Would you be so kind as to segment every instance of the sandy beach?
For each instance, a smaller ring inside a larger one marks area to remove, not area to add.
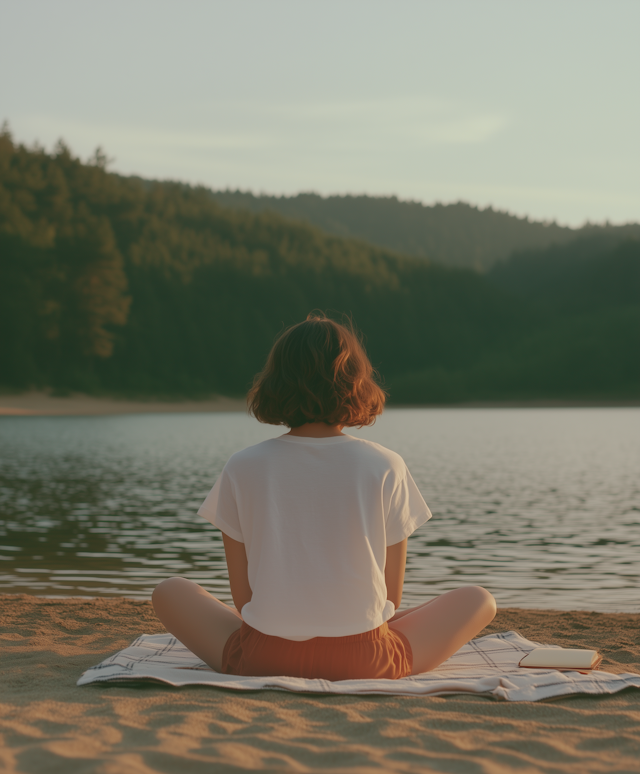
[[[31,415],[54,416],[111,415],[143,413],[172,413],[247,411],[245,400],[219,396],[197,401],[159,401],[155,400],[143,401],[130,400],[74,394],[62,397],[52,395],[42,391],[33,391],[17,394],[0,394],[0,416],[27,416]]]
[[[640,759],[640,691],[631,689],[612,696],[566,698],[540,703],[506,703],[479,696],[405,697],[297,695],[274,691],[239,694],[219,689],[195,687],[175,689],[146,683],[133,686],[93,685],[79,688],[74,684],[82,671],[130,643],[138,634],[163,632],[149,602],[120,599],[48,599],[22,595],[0,596],[1,681],[0,720],[0,769],[13,774],[69,773],[134,774],[261,771],[334,772],[454,772],[458,774],[507,774],[511,772],[570,774],[590,772],[637,773]],[[528,638],[564,646],[598,648],[604,655],[603,669],[611,672],[640,671],[640,615],[505,609],[484,633],[514,629]]]

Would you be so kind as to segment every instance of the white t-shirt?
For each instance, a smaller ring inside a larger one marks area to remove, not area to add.
[[[398,544],[432,516],[401,456],[379,445],[347,435],[319,438],[284,435],[244,449],[231,457],[198,513],[230,537],[245,544],[252,599],[240,611],[246,623],[263,633],[296,640],[351,635],[373,630],[393,616],[396,608],[387,598],[384,570],[387,546]]]

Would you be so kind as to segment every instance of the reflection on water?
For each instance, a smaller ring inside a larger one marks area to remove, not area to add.
[[[373,428],[353,432],[396,450],[404,457],[435,517],[411,538],[403,605],[415,603],[463,584],[482,584],[492,591],[502,606],[633,611],[640,610],[640,409],[568,409],[388,410]],[[0,417],[0,592],[57,595],[149,597],[156,582],[177,573],[195,580],[226,601],[231,601],[220,534],[195,513],[229,456],[238,449],[283,432],[239,414],[113,416],[109,417]]]

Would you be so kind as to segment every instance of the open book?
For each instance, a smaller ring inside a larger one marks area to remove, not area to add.
[[[593,670],[602,662],[602,657],[597,651],[582,649],[537,648],[522,658],[519,663],[520,667],[575,670]]]

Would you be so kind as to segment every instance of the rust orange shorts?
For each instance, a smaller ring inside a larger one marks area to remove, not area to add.
[[[387,622],[369,632],[344,637],[317,637],[304,641],[294,641],[261,633],[243,622],[240,628],[229,637],[223,652],[222,673],[246,676],[269,676],[284,675],[293,677],[320,678],[333,681],[338,680],[367,678],[372,679],[382,678],[396,679],[411,675],[413,663],[411,646],[405,635],[389,628]]]

